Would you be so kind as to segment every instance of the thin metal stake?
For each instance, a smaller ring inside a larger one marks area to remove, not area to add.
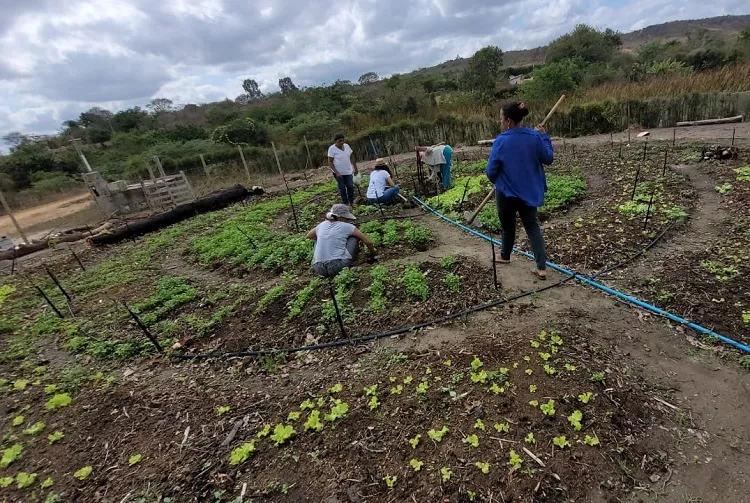
[[[86,270],[79,257],[78,256],[72,248],[69,248],[70,251],[80,267],[84,272]]]
[[[675,146],[676,142],[676,128],[673,128],[673,147]]]
[[[121,303],[127,310],[130,315],[139,327],[156,348],[162,355],[164,351],[156,338],[152,335],[148,329],[142,322],[139,318],[124,302],[120,301]]]
[[[648,141],[647,139],[645,143],[644,142],[643,160],[644,164],[646,161],[647,151],[647,147]]]
[[[385,218],[385,215],[381,204],[378,197],[377,196],[375,200],[378,207],[379,209],[382,217]]]
[[[495,245],[494,240],[491,240],[492,261],[493,273],[494,286],[496,290],[498,289],[497,268],[496,260]]]
[[[610,132],[610,139],[611,149],[612,151],[614,147],[613,136],[613,132]]]
[[[34,286],[36,289],[41,295],[47,303],[53,310],[58,317],[62,319],[64,316],[52,302],[50,299],[42,289],[38,286],[34,284]]]
[[[668,150],[665,150],[664,164],[663,167],[662,178],[665,176],[667,167],[668,155]]]
[[[619,146],[619,158],[622,159],[622,139],[620,139]]]
[[[468,179],[465,185],[465,186],[459,206],[459,211],[462,211],[462,209],[465,197],[467,193],[468,186],[470,181],[470,179]]]
[[[732,139],[731,146],[734,146],[736,133],[736,128],[737,127],[733,128],[733,134]]]
[[[640,167],[639,167],[636,173],[633,189],[631,197],[631,200],[634,200],[638,183],[640,174]]]
[[[410,175],[411,179],[413,183],[414,189],[415,194],[418,196],[420,195],[417,185],[416,180],[413,175]]]
[[[45,270],[52,280],[53,282],[61,292],[66,298],[68,302],[71,302],[72,300],[71,296],[69,295],[61,285],[58,280],[55,276],[50,270],[45,263],[43,266]]]
[[[337,318],[341,332],[343,338],[347,338],[347,336],[342,317],[340,312],[333,285],[332,281],[329,280],[329,288],[332,298]]]
[[[650,198],[647,210],[647,213],[644,222],[643,230],[645,231],[647,227],[647,224],[649,220],[654,196],[653,192]]]
[[[135,243],[136,242],[134,234],[129,225],[127,221],[125,221],[125,225],[127,229],[130,234],[130,237],[133,243]]]
[[[276,162],[278,170],[281,175],[287,191],[289,198],[295,224],[296,232],[300,232],[299,224],[291,192],[287,181],[281,167],[277,152],[275,148],[275,145],[272,141],[272,147]]]
[[[11,277],[14,273],[16,260],[17,249],[16,251],[15,245],[13,249],[13,254],[11,266],[11,271],[10,273]]]
[[[241,228],[237,227],[236,227],[239,232],[247,239],[253,248],[258,249],[257,245],[255,243],[248,234],[244,232]]]

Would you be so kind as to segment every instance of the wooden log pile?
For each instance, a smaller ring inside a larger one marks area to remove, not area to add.
[[[711,145],[713,146],[703,148],[702,151],[701,160],[718,160],[737,159],[739,152],[737,147],[725,147],[718,145]]]

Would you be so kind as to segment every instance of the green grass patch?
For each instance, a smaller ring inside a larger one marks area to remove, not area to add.
[[[402,279],[408,299],[420,301],[426,301],[429,297],[429,285],[424,275],[417,265],[408,266],[403,275]]]
[[[303,289],[299,290],[297,294],[287,305],[289,318],[294,318],[300,315],[315,293],[325,282],[320,278],[313,278]]]
[[[178,308],[197,298],[200,295],[198,289],[191,285],[185,278],[177,277],[164,277],[158,281],[156,294],[143,301],[137,303],[131,308],[134,313],[138,314],[142,322],[147,325],[152,325],[165,317]]]
[[[371,312],[378,313],[384,312],[388,306],[387,297],[388,269],[382,265],[377,265],[372,268],[371,273],[372,282],[368,290],[370,294],[370,300],[368,304],[368,308]]]

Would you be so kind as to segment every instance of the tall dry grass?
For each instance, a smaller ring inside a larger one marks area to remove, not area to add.
[[[584,89],[568,103],[572,104],[578,104],[611,100],[617,101],[636,100],[658,97],[674,96],[683,94],[725,92],[737,92],[750,91],[750,63],[741,64],[728,66],[717,70],[684,75],[674,74],[654,77],[644,82],[619,82],[604,84],[596,87]]]

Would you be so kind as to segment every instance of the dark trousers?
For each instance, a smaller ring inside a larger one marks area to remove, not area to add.
[[[339,192],[342,203],[351,206],[354,201],[354,184],[353,175],[342,175],[336,178]]]
[[[502,230],[502,245],[501,256],[503,260],[509,260],[515,243],[516,231],[516,214],[520,216],[530,242],[538,270],[545,270],[547,258],[544,239],[539,224],[537,208],[528,205],[518,198],[509,197],[497,192],[496,197],[497,208]]]

